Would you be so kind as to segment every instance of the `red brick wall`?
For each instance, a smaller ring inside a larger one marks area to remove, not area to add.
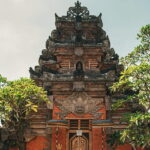
[[[106,131],[101,128],[98,129],[93,129],[92,132],[92,150],[106,150],[106,137],[104,133],[102,133]]]
[[[44,148],[48,148],[49,142],[47,138],[42,136],[39,136],[35,138],[28,143],[27,142],[26,149],[27,150],[43,150]]]
[[[116,150],[132,150],[132,148],[129,144],[125,144],[125,145],[118,146]]]

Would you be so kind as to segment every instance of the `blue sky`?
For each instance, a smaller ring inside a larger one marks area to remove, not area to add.
[[[38,64],[38,60],[41,50],[45,48],[45,42],[53,29],[55,29],[55,18],[54,16],[55,12],[60,16],[65,15],[69,7],[74,5],[75,0],[0,0],[0,74],[1,74],[11,80],[16,79],[20,77],[29,77],[28,70],[30,66],[33,67]],[[136,36],[142,26],[150,23],[150,0],[80,0],[83,6],[87,6],[90,11],[90,14],[98,16],[101,11],[104,28],[110,39],[111,45],[120,56],[124,56],[128,54],[138,43]]]

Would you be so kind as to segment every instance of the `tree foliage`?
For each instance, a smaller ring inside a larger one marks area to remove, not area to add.
[[[0,88],[6,84],[7,80],[6,78],[2,77],[1,73],[0,76]]]
[[[109,135],[109,137],[107,141],[113,150],[115,150],[118,145],[123,145],[124,143],[120,138],[121,134],[120,131],[115,131],[113,134]]]
[[[139,108],[140,106],[140,109],[136,109],[136,111],[134,112],[128,113],[125,118],[128,123],[128,124],[127,128],[122,131],[121,134],[121,139],[123,142],[127,142],[133,145],[134,148],[138,146],[143,147],[150,145],[150,24],[141,28],[141,30],[137,37],[140,41],[140,45],[139,45],[130,53],[125,57],[121,58],[120,62],[124,65],[124,69],[121,73],[121,75],[118,82],[114,83],[112,87],[112,91],[114,92],[118,92],[125,95],[122,99],[117,101],[118,102],[113,105],[113,109],[117,109],[127,103],[132,103],[132,106]],[[125,91],[131,91],[127,94],[124,94],[128,92]]]
[[[8,83],[3,86],[1,86],[0,91],[0,119],[1,117],[3,127],[5,127],[9,129],[9,131],[12,131],[14,136],[15,136],[17,146],[22,150],[24,149],[23,147],[24,139],[23,134],[24,136],[24,131],[28,124],[27,123],[30,116],[29,114],[34,111],[34,112],[38,112],[37,111],[38,106],[44,102],[47,102],[47,97],[46,93],[43,89],[42,87],[38,87],[33,80],[25,78],[22,78],[18,80],[14,81],[6,81],[6,79],[1,77],[1,83],[7,82]]]

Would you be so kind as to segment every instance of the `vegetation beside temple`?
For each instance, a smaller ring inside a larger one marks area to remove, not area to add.
[[[120,144],[120,142],[125,143],[130,143],[135,150],[136,150],[137,147],[141,147],[146,149],[150,147],[150,24],[141,28],[141,30],[137,37],[140,41],[140,45],[139,45],[130,53],[125,57],[121,58],[121,64],[125,65],[124,66],[124,70],[122,72],[118,82],[114,83],[112,87],[112,91],[114,92],[118,92],[126,96],[124,96],[113,105],[113,109],[120,109],[118,108],[128,106],[125,104],[131,104],[132,108],[130,113],[126,113],[122,119],[128,123],[128,124],[127,128],[122,131],[121,130],[119,134],[115,133],[114,136],[117,135],[116,141],[111,141],[111,144]],[[118,136],[120,141],[119,143],[118,141]]]
[[[7,140],[5,145],[4,145],[3,149],[7,149],[7,147],[12,146],[11,144],[15,145],[15,146],[19,147],[19,150],[24,150],[25,148],[24,130],[28,125],[28,121],[30,118],[30,113],[35,112],[37,112],[38,106],[43,103],[47,101],[47,97],[46,93],[43,89],[42,87],[38,87],[33,80],[25,78],[22,78],[18,80],[12,81],[8,81],[0,75],[0,117],[2,124],[4,128],[8,129],[9,133],[9,136],[14,136],[10,138],[15,140],[14,141],[10,140],[12,141]]]

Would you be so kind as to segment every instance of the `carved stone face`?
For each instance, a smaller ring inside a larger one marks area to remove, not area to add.
[[[66,115],[70,113],[77,114],[77,115],[88,114],[95,114],[103,105],[104,107],[103,101],[104,103],[104,99],[103,98],[95,99],[91,97],[84,92],[74,92],[72,95],[67,98],[63,99],[65,100],[60,99],[56,99],[57,104],[58,106],[62,111],[62,113],[66,114]]]
[[[79,114],[83,114],[85,111],[85,107],[83,106],[75,106],[75,113],[81,115]]]

